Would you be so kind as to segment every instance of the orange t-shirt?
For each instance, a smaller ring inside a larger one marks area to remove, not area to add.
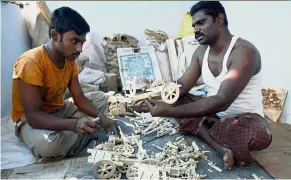
[[[64,95],[67,88],[70,80],[79,73],[77,65],[75,61],[71,61],[67,60],[65,62],[64,68],[62,69],[57,68],[50,59],[46,51],[42,45],[23,53],[17,60],[14,65],[13,73],[12,92],[12,121],[17,122],[19,118],[25,116],[24,112],[23,107],[20,100],[20,94],[18,85],[17,80],[19,77],[23,82],[34,85],[40,86],[42,103],[42,111],[50,113],[60,108],[64,105]]]

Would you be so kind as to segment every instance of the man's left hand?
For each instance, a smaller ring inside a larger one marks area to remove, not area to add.
[[[144,102],[148,110],[151,114],[152,116],[165,117],[170,116],[170,113],[173,108],[172,106],[168,104],[163,101],[159,100],[149,99],[148,100],[144,100]]]

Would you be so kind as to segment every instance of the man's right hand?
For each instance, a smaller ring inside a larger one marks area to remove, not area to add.
[[[83,134],[88,134],[86,133],[94,134],[95,130],[96,132],[97,122],[95,122],[91,121],[88,117],[84,117],[79,119],[78,119],[75,126],[75,132]]]

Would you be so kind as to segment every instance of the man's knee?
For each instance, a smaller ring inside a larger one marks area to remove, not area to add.
[[[108,97],[101,91],[98,91],[94,92],[86,93],[85,95],[89,100],[91,102],[97,107],[95,108],[101,109],[107,106],[108,106]]]
[[[79,138],[78,134],[70,131],[58,131],[60,132],[44,130],[37,129],[33,129],[32,133],[30,134],[26,131],[23,132],[23,139],[25,143],[29,148],[35,157],[39,158],[62,157],[63,157],[69,154],[73,149],[77,147],[77,143],[79,139]]]
[[[249,144],[249,147],[250,151],[260,151],[267,148],[271,144],[272,140],[272,136],[270,130],[267,128],[258,128],[255,134],[255,135],[252,139]]]

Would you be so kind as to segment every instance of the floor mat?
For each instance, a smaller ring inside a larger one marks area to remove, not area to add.
[[[1,178],[4,179],[50,179],[94,179],[92,169],[94,163],[88,163],[88,157],[79,157],[77,158],[72,158],[59,161],[39,164],[35,164],[24,167],[12,169],[4,170],[1,171]],[[272,179],[272,177],[260,166],[256,163],[252,163],[249,167],[241,168],[237,167],[233,167],[230,171],[226,170],[219,172],[214,169],[208,165],[208,162],[202,159],[197,159],[198,162],[196,172],[199,174],[207,174],[206,179],[253,179],[252,173],[256,174],[259,178],[264,179]],[[222,169],[224,164],[223,161],[217,152],[216,152],[205,143],[195,136],[179,134],[179,133],[172,135],[166,135],[157,139],[155,133],[145,136],[142,135],[140,138],[143,142],[143,148],[147,150],[147,154],[150,155],[154,152],[156,153],[161,151],[153,146],[153,144],[158,145],[156,146],[164,147],[166,143],[171,141],[175,141],[178,136],[184,137],[188,145],[195,141],[197,145],[205,151],[209,151],[208,155],[208,159],[213,162]],[[124,118],[119,118],[118,125],[125,135],[131,135],[133,132],[133,124],[128,120]],[[135,145],[135,153],[139,149]],[[92,144],[89,148],[93,148]],[[121,179],[125,179],[124,175]]]
[[[277,123],[271,122],[270,121],[270,126],[272,134],[272,138],[273,138],[272,142],[268,148],[264,150],[257,152],[252,152],[252,154],[254,158],[264,169],[276,179],[286,179],[291,177],[291,131],[287,128]]]

